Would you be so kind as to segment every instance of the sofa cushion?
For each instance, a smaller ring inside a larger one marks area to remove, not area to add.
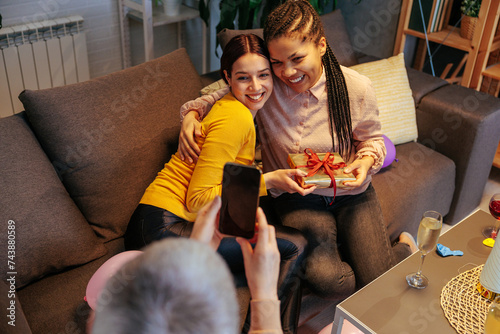
[[[31,334],[32,332],[24,314],[22,307],[15,291],[15,287],[11,287],[10,283],[2,281],[0,284],[0,295],[2,296],[0,299],[0,306],[6,317],[4,317],[0,323],[0,333],[19,334]]]
[[[4,239],[4,258],[0,263],[2,281],[10,277],[9,272],[14,272],[16,287],[20,288],[41,277],[69,267],[86,263],[104,255],[106,250],[102,242],[95,234],[68,194],[47,157],[29,128],[21,113],[0,120],[0,180],[0,188],[2,192],[0,199],[0,234]],[[13,253],[6,253],[9,249]]]
[[[403,54],[385,59],[361,64],[350,67],[371,80],[374,89],[379,109],[379,116],[383,133],[396,145],[416,140],[418,136],[415,111],[415,106],[405,67]]]
[[[455,163],[449,158],[419,143],[412,142],[396,146],[396,156],[398,160],[382,170],[373,176],[372,183],[377,193],[392,242],[396,239],[402,231],[407,231],[416,236],[421,216],[426,210],[434,210],[440,212],[444,217],[449,211],[455,188]]]
[[[336,57],[340,64],[347,66],[358,64],[352,45],[349,38],[343,17],[340,10],[337,10],[321,16],[321,20],[323,24],[326,38]],[[255,34],[263,39],[263,29],[233,30],[227,28],[222,30],[217,34],[217,38],[222,48],[235,36],[242,34]]]
[[[37,91],[25,90],[20,96],[31,124],[42,146],[57,169],[63,182],[72,198],[95,230],[106,241],[122,236],[130,218],[146,188],[164,164],[176,150],[179,131],[179,111],[182,104],[199,96],[201,85],[200,78],[184,49],[179,49],[167,55],[131,68],[77,84]]]
[[[113,256],[124,251],[124,245],[123,238],[119,238],[104,244],[108,251],[106,255],[82,266],[70,269],[55,275],[48,276],[18,291],[18,297],[22,305],[24,313],[33,333],[90,333],[85,330],[87,321],[91,310],[88,304],[84,299],[88,282],[96,271],[108,260]]]

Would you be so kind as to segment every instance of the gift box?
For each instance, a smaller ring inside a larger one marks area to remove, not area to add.
[[[303,177],[296,177],[296,182],[304,188],[311,185],[315,185],[319,188],[326,188],[333,187],[332,183],[332,179],[328,173],[327,168],[331,171],[335,181],[336,187],[341,188],[345,188],[342,182],[349,181],[355,181],[356,179],[352,173],[344,173],[345,162],[338,153],[329,153],[327,159],[325,159],[326,153],[315,153],[308,149],[307,149],[302,153],[288,155],[288,163],[291,168],[297,168],[309,174],[309,176]]]

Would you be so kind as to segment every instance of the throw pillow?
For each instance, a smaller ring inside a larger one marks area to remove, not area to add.
[[[0,264],[1,276],[5,283],[10,276],[9,272],[16,272],[14,283],[18,289],[46,275],[60,271],[70,266],[82,265],[106,254],[107,250],[78,209],[59,179],[53,167],[20,113],[0,120],[0,182],[2,193],[0,200],[0,232],[4,257]]]
[[[176,150],[180,124],[179,110],[182,104],[199,96],[199,92],[202,87],[200,78],[185,49],[179,49],[171,53],[140,65],[77,84],[37,91],[25,90],[20,96],[31,124],[44,150],[57,169],[70,195],[99,236],[107,241],[123,236],[131,216],[147,187]]]
[[[367,77],[371,80],[375,92],[380,114],[379,116],[383,133],[396,145],[416,140],[418,136],[415,111],[415,106],[405,67],[403,53],[386,59],[351,66],[350,68]]]

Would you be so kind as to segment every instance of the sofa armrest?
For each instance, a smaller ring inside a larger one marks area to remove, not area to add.
[[[453,160],[456,165],[456,184],[455,191],[449,214],[445,218],[446,223],[453,224],[461,220],[479,205],[487,179],[491,169],[494,155],[500,139],[500,99],[465,87],[454,85],[446,85],[435,90],[422,98],[416,112],[419,142],[443,154]]]
[[[427,73],[421,72],[423,71],[418,71],[413,68],[406,66],[409,83],[412,90],[412,95],[414,99],[416,107],[420,104],[422,98],[431,92],[441,87],[448,85],[447,81],[438,77],[435,77]]]

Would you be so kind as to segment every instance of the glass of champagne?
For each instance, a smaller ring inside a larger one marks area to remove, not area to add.
[[[492,216],[496,219],[497,219],[497,226],[491,225],[492,226],[487,226],[483,228],[482,232],[484,237],[489,238],[496,239],[497,235],[499,231],[498,224],[500,221],[500,193],[495,193],[491,198],[489,204],[489,210]]]
[[[441,214],[435,211],[426,211],[423,215],[419,226],[417,238],[417,244],[421,254],[421,260],[417,273],[412,273],[406,276],[406,280],[410,286],[418,289],[422,289],[428,286],[428,278],[422,274],[422,268],[425,256],[435,248],[442,228],[442,218]]]
[[[500,296],[499,296],[491,303],[487,314],[485,323],[484,334],[491,334],[498,333],[500,326]]]

